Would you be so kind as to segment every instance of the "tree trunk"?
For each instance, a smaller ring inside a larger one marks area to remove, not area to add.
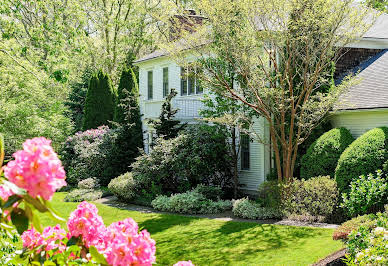
[[[232,127],[231,129],[232,137],[232,148],[233,166],[233,172],[234,190],[234,198],[237,199],[238,181],[238,162],[237,143],[236,145],[237,139],[236,141],[237,136],[236,131],[236,127]]]

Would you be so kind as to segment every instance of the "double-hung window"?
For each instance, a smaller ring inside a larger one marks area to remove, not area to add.
[[[249,170],[250,168],[250,139],[249,135],[245,134],[241,134],[240,138],[241,152],[241,169],[244,170]]]
[[[163,97],[166,97],[169,93],[169,79],[168,77],[169,71],[168,67],[164,67],[166,68],[163,68]]]
[[[181,95],[188,95],[201,94],[203,93],[203,89],[200,83],[199,76],[202,70],[198,68],[191,66],[187,67],[189,68],[181,68]]]
[[[154,99],[153,98],[153,71],[148,71],[147,73],[147,77],[148,81],[147,79],[148,91],[148,98],[147,96],[148,100]]]

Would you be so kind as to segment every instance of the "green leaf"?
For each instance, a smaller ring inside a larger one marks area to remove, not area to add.
[[[108,264],[105,257],[101,254],[98,251],[94,246],[90,246],[89,251],[92,257],[96,262],[97,263],[104,265],[108,265]]]
[[[79,237],[73,237],[75,236],[71,237],[67,243],[67,247],[73,246],[76,245],[79,239]]]
[[[47,205],[46,207],[39,199],[33,198],[29,195],[26,195],[22,198],[24,198],[26,202],[30,203],[32,205],[40,212],[47,212],[48,210]]]
[[[45,266],[54,265],[54,266],[57,265],[53,262],[51,261],[45,261],[43,265]]]
[[[5,204],[4,203],[3,209],[6,209],[12,207],[15,203],[21,199],[20,197],[16,195],[11,195],[13,196],[10,196]]]
[[[39,215],[35,215],[35,214],[31,206],[26,202],[25,201],[26,208],[25,206],[25,211],[27,216],[32,223],[33,227],[38,231],[41,233],[42,233],[43,229],[41,224],[40,222]]]
[[[50,217],[54,220],[58,222],[66,222],[66,220],[64,219],[55,211],[53,207],[52,207],[50,202],[43,199],[43,201],[45,205],[48,210],[48,213]]]
[[[25,231],[28,229],[29,221],[27,216],[24,210],[19,208],[17,208],[12,211],[11,216],[12,223],[13,223],[17,230],[20,235]]]

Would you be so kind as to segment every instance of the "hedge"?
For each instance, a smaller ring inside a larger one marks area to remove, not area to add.
[[[365,133],[352,143],[341,155],[335,171],[335,177],[341,192],[348,190],[350,184],[353,179],[357,178],[361,175],[366,175],[374,172],[378,169],[381,169],[383,165],[388,158],[388,127],[379,127],[371,130]]]
[[[300,177],[306,179],[316,176],[322,176],[329,175],[334,178],[335,169],[337,165],[339,159],[344,150],[355,140],[348,129],[344,128],[334,128],[324,134],[320,137],[314,142],[310,146],[307,151],[305,155],[301,158],[301,168]]]

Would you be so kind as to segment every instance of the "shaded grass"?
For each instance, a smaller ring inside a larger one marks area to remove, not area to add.
[[[339,250],[342,246],[341,242],[332,240],[333,229],[327,229],[273,225],[261,225],[256,223],[224,221],[165,214],[155,214],[124,210],[100,204],[96,204],[102,217],[107,225],[115,221],[131,217],[138,223],[140,227],[148,230],[157,243],[157,264],[162,265],[171,265],[180,260],[190,260],[196,265],[308,265],[313,263],[335,251]],[[63,202],[66,193],[56,193],[52,202],[55,209],[59,211],[66,219],[79,203],[68,203]],[[56,225],[45,215],[41,216],[43,226]]]

